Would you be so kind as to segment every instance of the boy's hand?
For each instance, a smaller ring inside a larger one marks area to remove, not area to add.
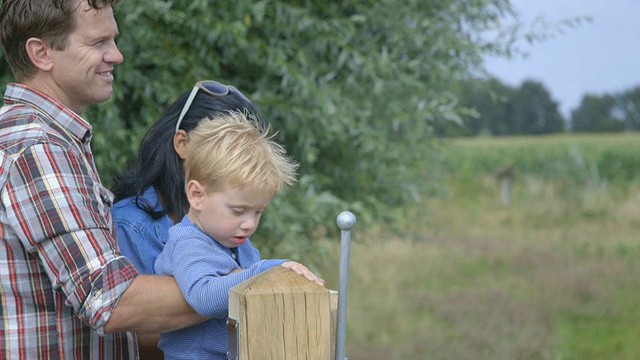
[[[290,269],[312,281],[321,286],[324,286],[325,281],[321,278],[317,276],[312,272],[305,266],[297,262],[293,261],[286,261],[281,265]]]

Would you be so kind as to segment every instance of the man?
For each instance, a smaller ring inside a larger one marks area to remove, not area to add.
[[[112,9],[119,0],[4,0],[0,9],[0,36],[5,56],[17,81],[7,86],[0,118],[0,359],[129,359],[138,357],[135,335],[122,332],[156,333],[181,328],[204,320],[187,305],[172,277],[139,275],[129,260],[121,256],[117,248],[110,213],[112,194],[102,186],[94,165],[90,148],[91,127],[80,115],[88,105],[105,101],[111,97],[114,65],[123,62],[123,57],[115,43],[118,32]]]

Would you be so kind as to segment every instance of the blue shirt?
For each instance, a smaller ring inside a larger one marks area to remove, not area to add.
[[[228,316],[229,292],[230,288],[255,275],[274,266],[280,265],[286,261],[282,259],[260,260],[260,253],[248,240],[236,248],[235,260],[231,249],[225,248],[205,233],[185,216],[182,221],[169,229],[169,237],[163,251],[158,257],[155,264],[155,270],[157,274],[174,276],[187,302],[198,313],[211,319],[199,324],[183,329],[161,334],[159,348],[164,351],[166,360],[173,359],[227,359],[227,332],[226,321]],[[231,271],[240,268],[244,270],[229,275]]]
[[[168,232],[173,223],[170,217],[166,215],[158,219],[153,219],[150,214],[136,205],[136,195],[121,200],[115,203],[112,208],[113,221],[116,228],[118,245],[122,254],[128,258],[135,266],[139,272],[146,274],[154,274],[154,264],[157,257],[165,246]],[[162,207],[154,187],[148,187],[143,193],[139,201],[150,203],[155,211],[162,211]]]

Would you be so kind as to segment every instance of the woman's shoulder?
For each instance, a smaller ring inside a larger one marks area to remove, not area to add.
[[[153,187],[148,187],[141,196],[135,195],[119,200],[113,204],[112,209],[114,220],[127,220],[131,221],[152,220],[152,216],[144,207],[149,207],[156,211],[162,211],[162,207],[160,203]]]
[[[133,197],[127,198],[120,200],[113,204],[111,210],[114,222],[125,222],[130,223],[145,222],[152,221],[153,219],[150,213],[140,207],[137,202],[135,196]]]
[[[126,256],[133,261],[139,271],[146,274],[153,273],[153,265],[157,256],[158,256],[164,247],[166,241],[169,228],[173,225],[172,220],[165,214],[159,218],[155,218],[148,212],[139,206],[140,201],[150,200],[152,201],[157,198],[150,198],[144,195],[138,198],[134,196],[117,201],[112,208],[112,215],[116,230],[118,242],[122,254]]]

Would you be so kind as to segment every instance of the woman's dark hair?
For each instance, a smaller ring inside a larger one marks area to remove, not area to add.
[[[167,107],[162,115],[149,129],[141,142],[138,152],[138,156],[133,165],[128,169],[115,176],[115,184],[112,188],[116,201],[135,195],[137,206],[148,213],[155,219],[160,218],[166,214],[172,214],[176,221],[180,221],[188,209],[189,205],[184,188],[185,184],[182,162],[175,150],[173,141],[175,133],[176,122],[190,92],[189,90]],[[203,91],[199,91],[181,123],[180,128],[188,132],[195,128],[202,119],[213,117],[232,111],[244,111],[253,114],[258,121],[262,122],[258,109],[243,95],[235,89],[231,89],[227,95],[221,96],[212,96]],[[159,212],[153,209],[153,205],[143,200],[141,196],[149,186],[153,186],[162,202],[164,210]]]

